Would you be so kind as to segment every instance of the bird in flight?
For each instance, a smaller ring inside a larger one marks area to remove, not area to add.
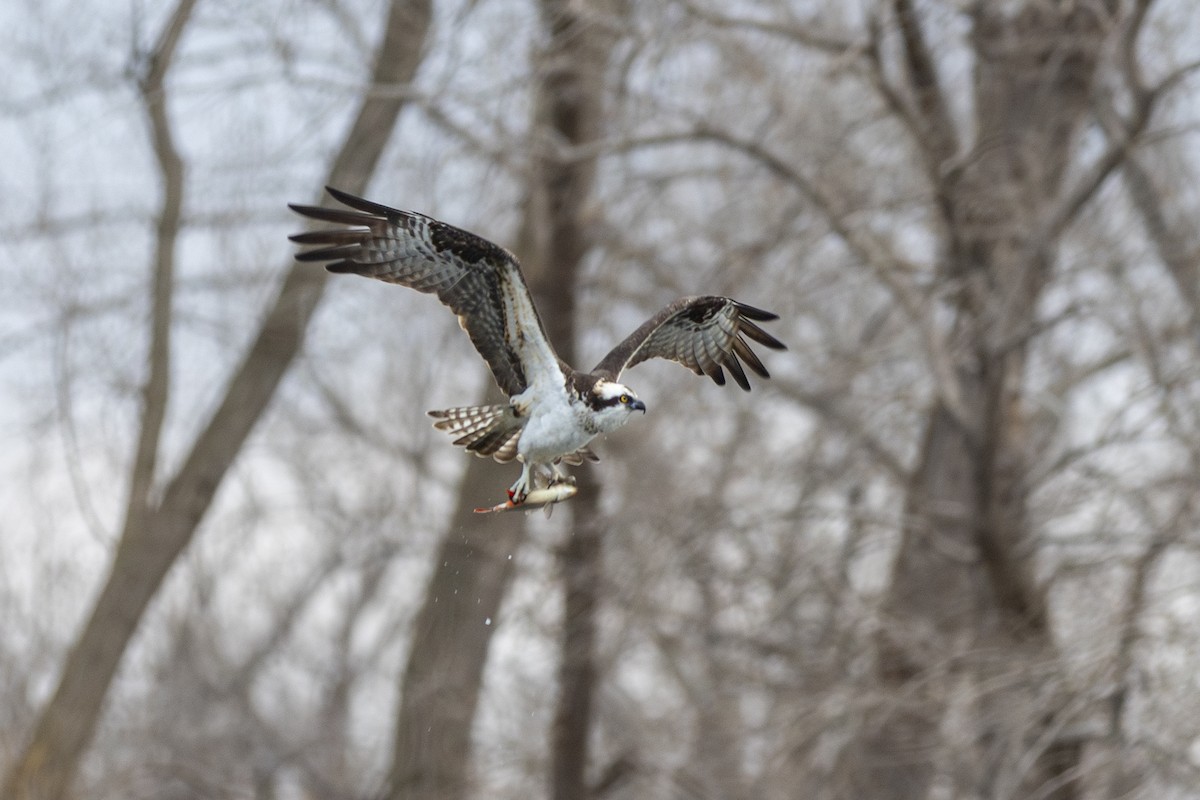
[[[455,437],[454,444],[504,463],[517,459],[522,465],[521,475],[507,491],[508,502],[480,511],[503,510],[541,501],[552,503],[575,494],[561,465],[599,460],[587,445],[598,435],[612,432],[626,423],[634,412],[646,412],[645,403],[619,379],[626,369],[653,358],[673,360],[723,386],[727,369],[741,389],[751,388],[741,362],[765,379],[770,375],[745,338],[775,350],[786,347],[755,323],[778,319],[777,315],[722,296],[695,296],[675,300],[644,323],[587,372],[576,370],[559,358],[548,339],[515,255],[476,235],[418,213],[398,210],[328,187],[327,192],[347,209],[291,204],[289,208],[306,217],[340,226],[290,236],[296,244],[318,246],[295,255],[301,262],[325,262],[330,272],[356,274],[432,293],[454,312],[509,402],[495,405],[459,407],[428,412],[438,428]]]

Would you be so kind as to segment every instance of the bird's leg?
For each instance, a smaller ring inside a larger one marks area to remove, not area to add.
[[[522,471],[520,476],[514,484],[506,491],[510,502],[514,505],[519,505],[524,502],[529,492],[531,475],[531,464],[525,461],[522,465]]]
[[[551,473],[548,484],[550,486],[554,486],[563,483],[575,484],[574,478],[567,473],[560,463],[555,463],[551,465]]]

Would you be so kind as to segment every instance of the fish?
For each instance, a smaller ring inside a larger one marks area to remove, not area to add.
[[[519,510],[531,511],[540,508],[545,508],[547,517],[555,504],[569,500],[577,494],[578,490],[574,483],[565,481],[553,484],[547,487],[530,491],[522,504],[513,504],[511,499],[491,507],[475,507],[474,512],[479,514]]]

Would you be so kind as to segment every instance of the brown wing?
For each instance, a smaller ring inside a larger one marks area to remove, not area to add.
[[[299,261],[327,262],[327,269],[336,273],[353,273],[434,294],[454,312],[489,367],[501,389],[510,396],[523,392],[534,369],[558,369],[558,359],[548,341],[515,257],[504,249],[476,235],[417,213],[397,210],[327,187],[329,194],[352,210],[290,204],[295,212],[315,220],[334,223],[344,227],[293,235],[289,239],[301,245],[321,245],[296,255]]]
[[[723,368],[727,367],[740,387],[749,392],[750,386],[738,357],[758,375],[769,379],[769,373],[743,336],[771,349],[786,349],[784,345],[754,323],[775,320],[779,316],[725,297],[705,296],[680,299],[669,305],[645,323],[610,352],[592,372],[615,381],[624,370],[649,359],[659,357],[679,362],[697,374],[708,374],[719,386],[725,383]]]

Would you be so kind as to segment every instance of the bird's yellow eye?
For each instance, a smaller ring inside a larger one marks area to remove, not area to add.
[[[627,404],[630,402],[630,398],[627,394],[622,394],[619,399],[622,404]]]

